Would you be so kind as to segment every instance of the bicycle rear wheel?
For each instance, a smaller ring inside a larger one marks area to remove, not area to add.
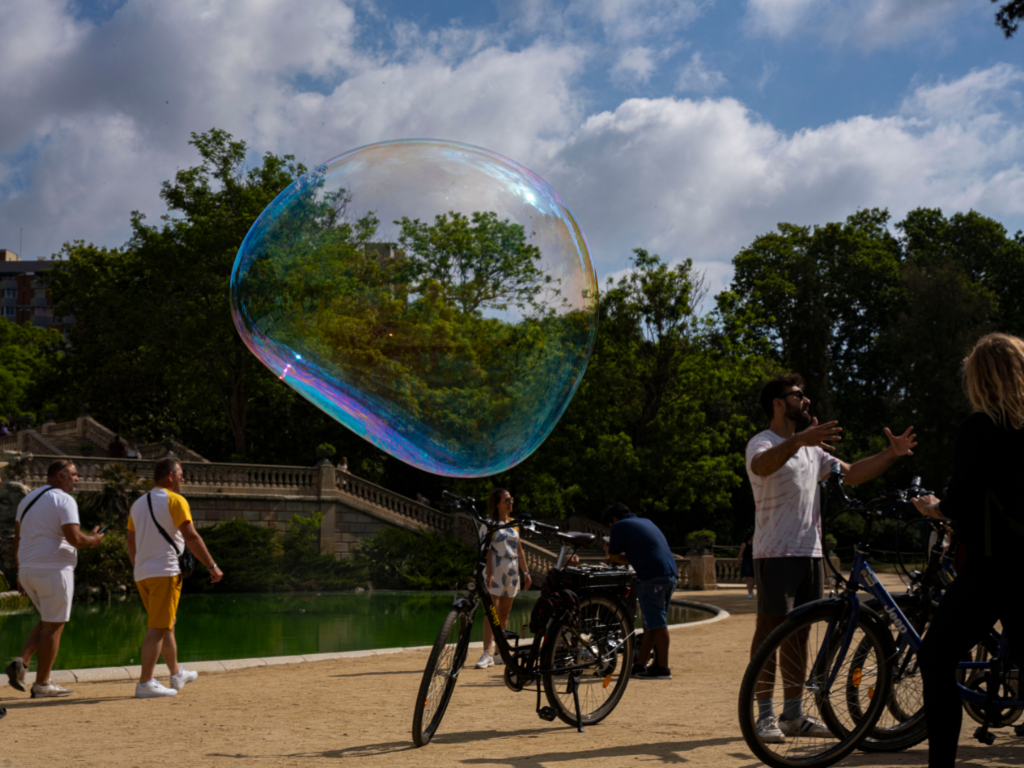
[[[431,650],[416,700],[412,730],[413,739],[417,747],[425,746],[434,735],[443,717],[467,653],[474,614],[452,609],[446,618]]]
[[[870,730],[879,716],[888,692],[889,668],[886,662],[893,651],[891,639],[877,631],[869,619],[861,614],[852,630],[852,638],[846,653],[842,652],[843,638],[850,624],[846,607],[822,605],[797,618],[787,620],[770,634],[754,655],[744,676],[740,691],[739,718],[744,738],[756,757],[774,768],[790,768],[794,766],[829,766],[845,757]],[[803,696],[802,713],[809,718],[820,716],[832,736],[787,735],[779,742],[774,744],[758,733],[759,699],[772,699],[780,705],[787,694],[792,697]],[[850,710],[854,703],[861,714],[856,717]],[[863,653],[856,659],[855,649],[862,649]]]
[[[634,638],[632,620],[622,604],[605,596],[588,596],[581,599],[579,611],[570,613],[551,627],[541,657],[542,668],[549,670],[582,664],[582,669],[569,672],[551,672],[541,675],[547,699],[562,721],[570,725],[577,725],[572,683],[575,675],[582,725],[597,724],[612,712],[624,693],[632,670]]]

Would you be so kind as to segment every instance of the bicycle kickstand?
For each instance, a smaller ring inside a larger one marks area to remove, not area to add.
[[[579,673],[570,675],[570,685],[572,690],[575,707],[577,723],[577,729],[580,734],[586,732],[583,726],[578,693],[579,679]]]

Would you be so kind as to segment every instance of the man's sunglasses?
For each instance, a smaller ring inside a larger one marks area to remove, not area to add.
[[[791,396],[797,396],[799,400],[803,400],[806,396],[803,391],[798,389],[787,393],[781,396],[782,400]]]

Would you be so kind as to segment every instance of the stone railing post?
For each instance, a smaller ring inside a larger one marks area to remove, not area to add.
[[[75,435],[79,437],[85,436],[86,432],[86,424],[89,417],[85,416],[79,416],[76,421],[76,430]]]
[[[329,463],[325,463],[315,467],[314,488],[320,500],[319,508],[322,515],[320,535],[321,552],[335,555],[335,541],[337,502],[340,498],[340,494],[338,490],[337,471],[334,466]]]
[[[457,511],[452,514],[452,519],[450,533],[461,542],[475,550],[479,539],[479,533],[477,524],[468,513]]]
[[[713,555],[703,555],[692,552],[688,557],[691,566],[689,577],[689,588],[695,590],[717,590],[718,586],[715,570],[715,559]]]

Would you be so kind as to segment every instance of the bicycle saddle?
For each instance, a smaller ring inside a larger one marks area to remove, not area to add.
[[[558,539],[562,540],[574,545],[582,547],[590,545],[596,538],[595,534],[580,532],[559,532],[555,534]]]

